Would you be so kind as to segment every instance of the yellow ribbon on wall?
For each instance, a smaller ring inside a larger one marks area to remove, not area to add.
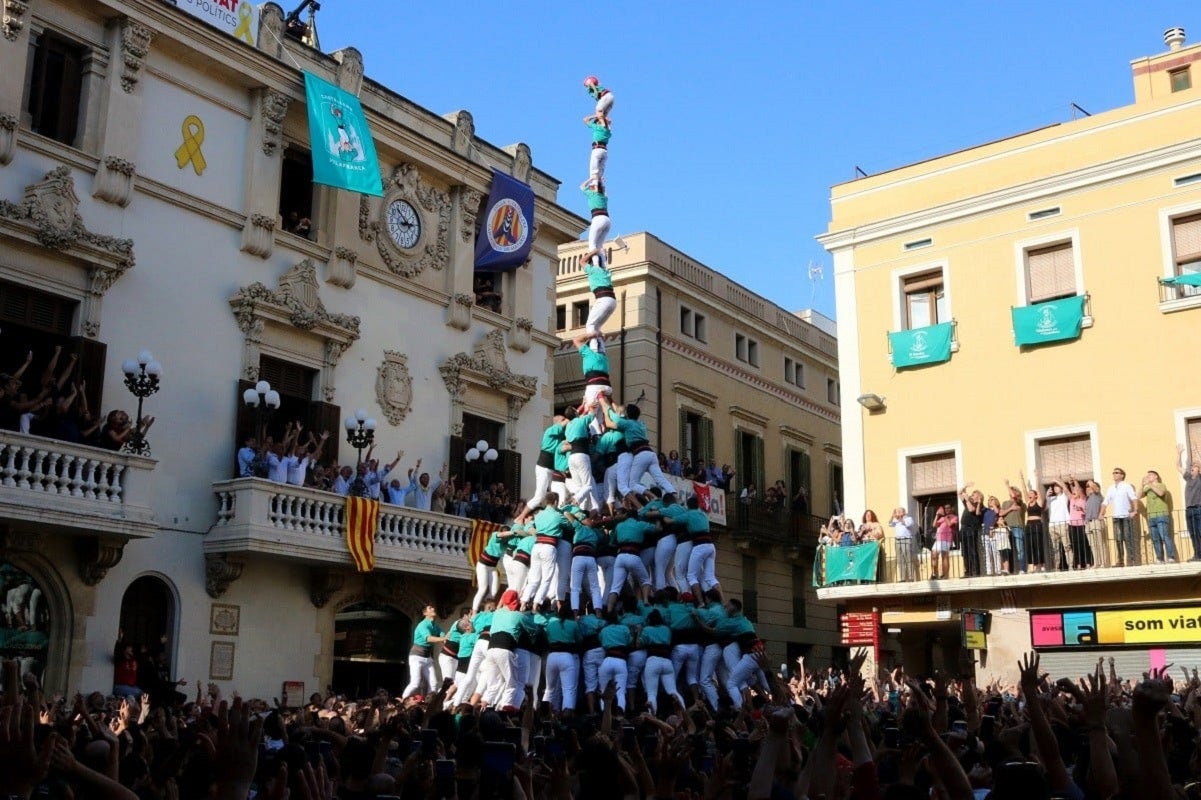
[[[198,116],[190,115],[184,119],[181,129],[183,144],[174,152],[178,167],[182,169],[190,163],[198,176],[203,174],[207,167],[207,163],[201,150],[205,135],[204,124]]]
[[[238,10],[239,20],[238,25],[233,34],[237,38],[241,39],[251,45],[255,45],[254,36],[251,30],[252,12],[251,4],[246,0],[240,3]]]

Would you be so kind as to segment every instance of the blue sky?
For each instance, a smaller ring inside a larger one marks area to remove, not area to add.
[[[615,233],[647,231],[790,310],[811,305],[832,317],[834,304],[829,256],[812,238],[828,226],[830,185],[852,178],[856,164],[870,173],[1071,118],[1071,101],[1094,113],[1132,102],[1129,60],[1163,51],[1162,30],[1181,24],[1192,40],[1201,34],[1201,14],[1185,3],[1125,0],[987,3],[813,2],[670,2],[611,0],[597,4],[539,0],[507,4],[398,3],[393,0],[324,0],[317,27],[326,53],[351,44],[363,52],[367,75],[439,114],[466,107],[473,115],[478,136],[498,145],[526,141],[536,165],[562,181],[559,202],[583,215],[587,208],[576,186],[586,177],[590,137],[581,120],[593,108],[581,84],[585,75],[596,74],[616,95],[607,178]],[[805,268],[811,262],[823,263],[827,277],[812,287]]]

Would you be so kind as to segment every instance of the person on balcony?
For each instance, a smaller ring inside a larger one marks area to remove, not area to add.
[[[1048,526],[1050,546],[1049,558],[1051,571],[1059,571],[1062,565],[1064,570],[1072,568],[1074,554],[1070,533],[1070,511],[1069,498],[1064,478],[1049,480],[1048,493]]]
[[[105,449],[116,451],[121,450],[134,432],[134,426],[127,412],[120,410],[112,410],[108,415],[100,433],[99,446]],[[156,420],[153,416],[144,416],[138,428],[143,437]]]
[[[1101,510],[1103,499],[1100,486],[1095,480],[1089,479],[1085,485],[1086,494],[1085,527],[1086,535],[1092,559],[1091,567],[1109,567],[1108,545],[1106,541],[1104,521],[1101,515]]]
[[[888,523],[893,532],[897,570],[897,581],[908,582],[915,580],[917,573],[917,550],[915,543],[917,536],[917,527],[911,515],[902,507],[896,507]]]
[[[1141,492],[1146,511],[1148,525],[1157,564],[1178,562],[1176,549],[1173,541],[1166,488],[1158,472],[1150,469],[1142,479]]]
[[[931,580],[950,579],[950,552],[952,545],[956,538],[959,520],[952,507],[940,506],[936,512],[934,519],[935,531],[935,543],[932,549],[931,572]]]
[[[1132,485],[1126,481],[1126,472],[1118,466],[1112,471],[1113,483],[1106,492],[1102,508],[1102,516],[1108,509],[1113,519],[1113,534],[1116,546],[1117,566],[1138,566],[1141,562],[1141,555],[1138,544],[1137,529],[1137,496]]]
[[[413,507],[425,511],[430,511],[433,493],[446,478],[447,464],[443,463],[438,475],[437,480],[432,482],[429,473],[420,471],[422,460],[418,459],[413,469],[409,470],[408,475],[410,481],[406,493],[411,494]]]
[[[1178,468],[1184,481],[1184,501],[1187,530],[1191,539],[1193,554],[1191,561],[1201,561],[1201,460],[1194,455],[1187,457],[1185,445],[1178,445]]]
[[[291,485],[302,486],[306,485],[310,465],[316,464],[319,460],[329,435],[329,431],[323,431],[319,437],[314,437],[310,431],[306,443],[302,444],[297,442],[294,447],[292,459],[287,468],[287,483]]]
[[[1016,575],[1026,572],[1027,566],[1026,522],[1025,505],[1022,494],[1022,488],[1010,485],[1007,478],[1005,482],[1007,498],[1001,505],[1001,513],[1005,523],[1009,530],[1013,555],[1011,559],[1011,568]]]

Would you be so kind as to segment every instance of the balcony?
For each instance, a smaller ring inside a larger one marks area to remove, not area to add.
[[[756,546],[763,547],[779,546],[783,548],[787,556],[811,561],[814,555],[819,529],[825,520],[811,515],[793,513],[787,509],[771,510],[757,503],[749,506],[740,503],[734,493],[728,493],[726,506],[728,510],[727,531],[738,549],[749,549]]]
[[[1099,544],[1104,558],[1093,558],[1094,566],[1087,569],[1054,570],[1050,559],[1051,547],[1046,529],[1038,545],[1047,557],[1047,571],[1013,575],[1016,565],[1010,564],[1010,574],[993,573],[967,577],[963,551],[957,547],[950,552],[950,578],[931,580],[931,550],[915,544],[915,578],[908,581],[901,581],[895,540],[890,531],[880,545],[874,580],[859,574],[860,580],[821,584],[830,577],[822,572],[827,554],[846,550],[829,545],[818,548],[815,570],[819,599],[836,600],[855,598],[893,598],[939,594],[1070,586],[1103,583],[1111,586],[1116,582],[1139,582],[1151,579],[1194,579],[1201,575],[1201,547],[1196,546],[1188,534],[1183,510],[1177,510],[1170,517],[1168,535],[1177,556],[1170,559],[1165,546],[1161,555],[1162,563],[1157,563],[1156,550],[1145,517],[1136,520],[1134,537],[1137,565],[1132,565],[1133,558],[1127,557],[1125,566],[1117,566],[1117,548],[1111,523],[1107,519]],[[1027,552],[1031,552],[1031,541],[1027,538]],[[984,572],[984,557],[982,549],[981,564]]]
[[[9,431],[0,431],[0,520],[7,524],[6,545],[18,549],[38,549],[38,539],[46,533],[73,535],[77,540],[77,556],[80,575],[87,585],[96,585],[120,559],[127,540],[153,536],[158,528],[149,501],[151,489],[148,478],[158,461],[150,458]]]
[[[337,494],[255,478],[241,478],[213,483],[218,508],[216,521],[206,536],[204,547],[206,555],[219,557],[240,554],[265,554],[315,566],[354,569],[346,543],[345,499]],[[426,576],[470,581],[471,573],[466,555],[472,527],[469,519],[383,503],[375,539],[376,571],[416,573]],[[210,579],[222,577],[211,574],[214,570],[229,569],[228,560],[210,561]],[[216,585],[221,580],[210,580],[210,594],[225,590]],[[226,585],[237,577],[227,576]]]

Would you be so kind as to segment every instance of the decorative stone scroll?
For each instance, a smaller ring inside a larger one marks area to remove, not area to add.
[[[515,423],[521,409],[537,390],[538,379],[534,376],[516,374],[510,370],[505,355],[504,331],[492,330],[476,346],[473,354],[462,352],[453,355],[440,365],[439,370],[451,399],[451,426],[453,435],[461,435],[463,427],[463,402],[468,385],[475,385],[502,393],[507,396],[510,423]],[[516,438],[512,436],[510,449],[515,449]],[[515,424],[509,424],[510,433],[516,429]]]
[[[241,576],[244,566],[241,562],[231,561],[223,554],[205,554],[205,585],[207,594],[214,599],[220,598],[228,589],[231,584]]]
[[[132,161],[114,156],[106,156],[100,162],[93,184],[92,196],[104,201],[115,204],[123,208],[128,206],[132,199],[136,172],[136,168]]]
[[[121,55],[123,68],[120,79],[122,89],[127,93],[133,93],[140,78],[140,73],[154,34],[153,30],[130,19],[124,19],[121,24]]]
[[[96,586],[106,575],[108,570],[121,561],[126,540],[104,537],[91,537],[78,540],[77,554],[80,577],[87,586]]]
[[[407,356],[397,351],[385,350],[383,363],[377,368],[377,378],[375,386],[377,400],[390,424],[399,425],[406,417],[412,402],[412,380],[407,365]]]

